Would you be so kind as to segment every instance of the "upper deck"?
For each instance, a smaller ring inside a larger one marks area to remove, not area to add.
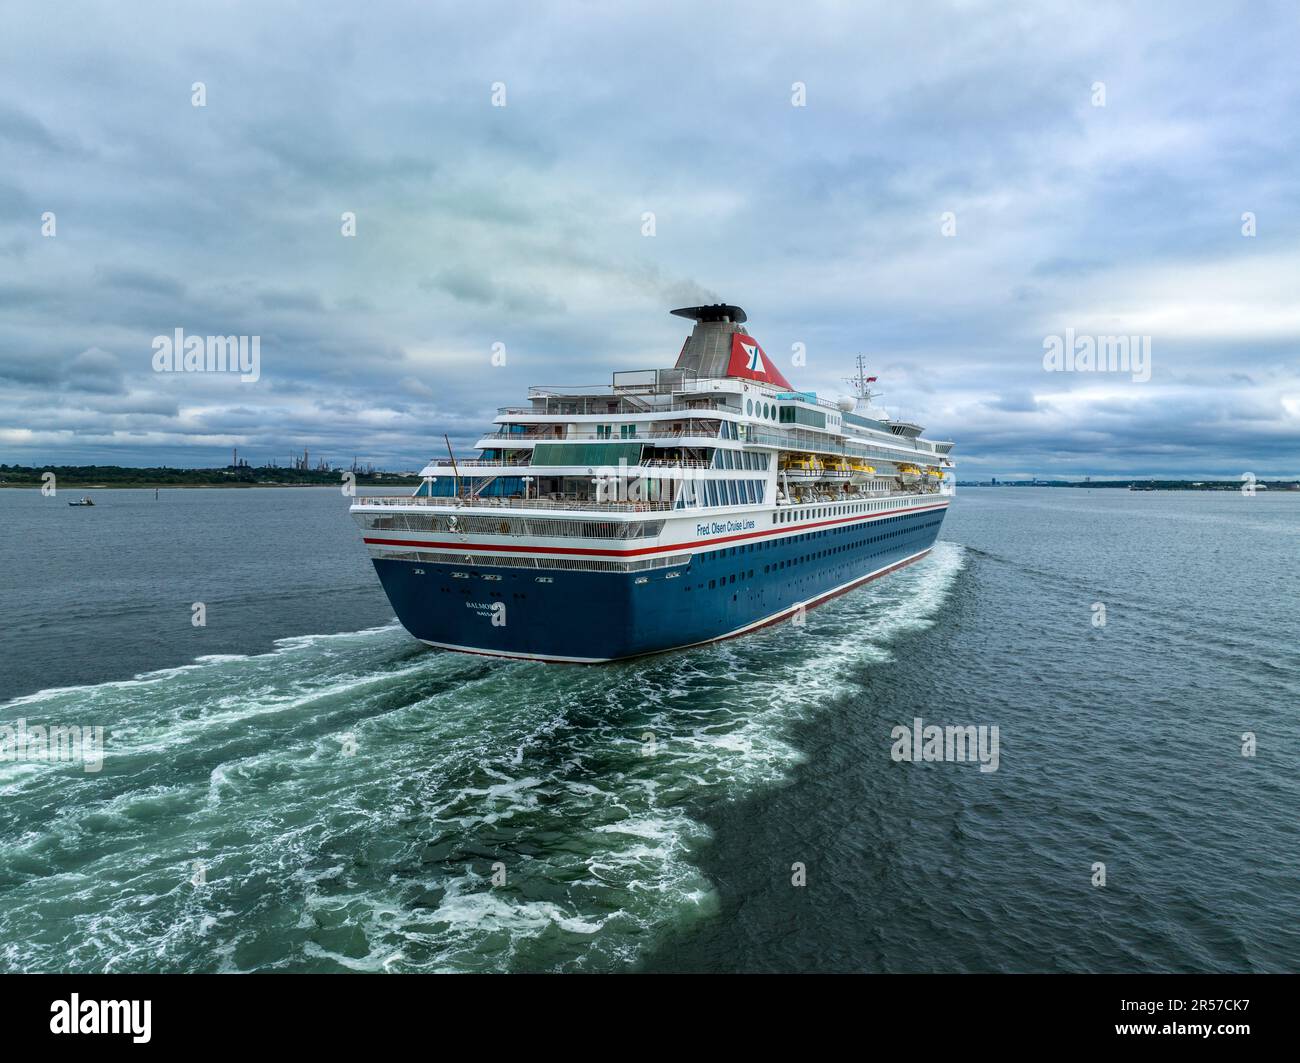
[[[853,400],[833,402],[792,386],[742,326],[747,317],[739,307],[723,304],[673,311],[697,322],[674,367],[614,372],[608,385],[531,386],[526,405],[499,408],[491,431],[478,438],[478,459],[439,458],[421,470],[424,481],[413,504],[621,513],[706,508],[720,510],[933,494],[952,479],[951,442],[924,439],[920,425],[855,412]],[[398,505],[402,502],[358,502],[358,505]]]
[[[530,405],[500,408],[494,420],[498,430],[482,435],[476,445],[481,449],[531,450],[537,442],[559,441],[645,440],[657,446],[664,440],[690,440],[706,446],[721,437],[756,447],[923,462],[948,455],[954,443],[923,438],[918,426],[864,417],[810,392],[793,392],[762,383],[728,379],[669,379],[647,384],[645,380],[661,370],[615,373],[611,385],[530,388]],[[724,424],[736,427],[734,432],[722,428]]]

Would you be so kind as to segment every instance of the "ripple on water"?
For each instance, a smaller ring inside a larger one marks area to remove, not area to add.
[[[717,894],[691,858],[710,836],[691,811],[781,781],[801,759],[788,728],[846,690],[855,669],[890,659],[892,642],[931,621],[962,563],[961,548],[943,543],[923,562],[809,613],[804,630],[786,624],[710,647],[599,668],[549,667],[422,651],[395,625],[347,634],[285,638],[269,654],[213,656],[121,682],[39,692],[6,705],[2,716],[96,719],[110,734],[103,771],[91,776],[67,766],[8,765],[0,780],[8,799],[0,814],[6,833],[29,840],[0,854],[0,966],[12,970],[427,970],[606,969],[632,966],[663,933],[717,913]]]

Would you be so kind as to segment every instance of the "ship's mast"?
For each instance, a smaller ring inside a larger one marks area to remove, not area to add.
[[[856,375],[843,379],[852,389],[855,396],[860,400],[863,411],[867,408],[873,399],[877,398],[883,393],[874,391],[871,385],[877,378],[867,376],[864,356],[860,353],[855,359]]]

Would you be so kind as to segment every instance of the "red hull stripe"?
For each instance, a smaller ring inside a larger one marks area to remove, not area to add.
[[[585,556],[630,557],[667,552],[698,551],[718,544],[758,538],[774,538],[832,525],[855,523],[867,524],[893,514],[922,512],[947,507],[948,503],[935,505],[884,511],[869,516],[861,515],[775,528],[759,532],[742,533],[694,543],[682,543],[627,550],[603,549],[579,549],[545,546],[524,546],[470,542],[449,542],[378,538],[363,538],[366,544],[413,547],[425,549],[449,549],[455,552],[488,551],[521,554],[561,554]]]

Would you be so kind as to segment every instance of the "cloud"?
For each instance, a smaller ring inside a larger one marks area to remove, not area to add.
[[[56,152],[59,148],[59,143],[46,125],[34,117],[11,107],[0,105],[0,141],[8,144],[11,149],[33,148],[40,152]]]
[[[1066,4],[708,8],[673,0],[650,7],[497,5],[449,10],[380,3],[378,17],[241,4],[199,11],[146,2],[128,32],[106,8],[73,5],[8,12],[0,110],[0,439],[6,461],[106,460],[191,465],[225,461],[232,444],[253,460],[284,459],[292,448],[399,468],[417,466],[449,436],[469,448],[501,406],[520,402],[530,383],[602,384],[612,369],[672,365],[685,333],[674,307],[725,300],[746,306],[753,332],[795,385],[836,396],[860,352],[880,375],[885,407],[957,442],[962,472],[1298,474],[1300,199],[1293,180],[1300,148],[1290,15],[1262,7],[1244,22],[1233,12],[1168,5],[1080,10]],[[151,372],[150,341],[180,326],[192,335],[259,335],[264,361],[258,383]],[[1044,373],[1042,338],[1065,330],[1152,335],[1152,381]],[[58,236],[41,235],[43,210],[57,212]],[[190,106],[192,82],[206,82],[207,107]],[[806,84],[807,107],[791,107],[793,82]],[[508,106],[492,107],[491,84],[506,85]],[[356,214],[357,236],[341,235],[343,212]],[[1256,236],[1242,236],[1242,212],[1256,215]],[[796,343],[808,351],[806,366],[787,364]],[[1093,107],[1093,83],[1106,83],[1106,106]],[[718,62],[718,40],[745,63]],[[505,367],[489,361],[495,343],[509,351]],[[956,215],[956,235],[941,234],[944,212]]]
[[[74,357],[67,366],[66,385],[69,390],[109,394],[121,394],[125,389],[121,364],[113,354],[92,346]]]

